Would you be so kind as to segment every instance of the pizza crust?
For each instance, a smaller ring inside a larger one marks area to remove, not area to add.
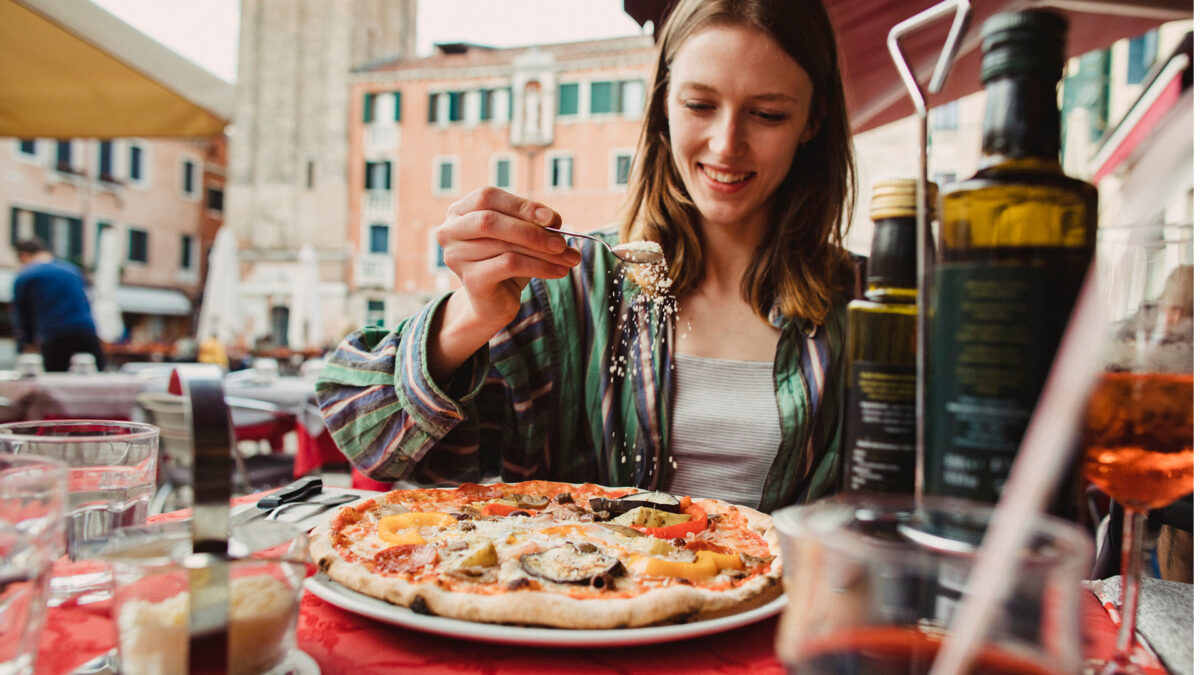
[[[335,581],[352,590],[422,613],[469,621],[553,627],[571,629],[612,629],[697,621],[740,613],[768,603],[782,593],[782,563],[777,536],[769,516],[755,510],[714,500],[695,500],[736,508],[747,520],[748,528],[763,537],[773,558],[766,573],[760,574],[733,588],[718,590],[697,587],[683,583],[650,589],[629,597],[605,598],[578,598],[550,590],[529,589],[511,590],[496,588],[481,592],[454,591],[434,582],[413,582],[401,577],[375,573],[366,566],[343,558],[335,546],[333,528],[338,518],[331,518],[314,530],[310,538],[310,552],[319,569]]]

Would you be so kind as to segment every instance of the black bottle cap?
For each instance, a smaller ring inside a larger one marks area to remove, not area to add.
[[[994,15],[985,21],[982,28],[982,55],[981,81],[986,83],[993,78],[1018,74],[1038,76],[1056,81],[1061,78],[1064,65],[1064,56],[1067,22],[1060,14],[1045,10],[1029,10],[1015,13],[1002,13]]]

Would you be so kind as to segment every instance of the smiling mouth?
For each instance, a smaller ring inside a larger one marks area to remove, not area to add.
[[[743,182],[754,176],[754,172],[732,173],[720,171],[701,164],[700,168],[707,177],[717,182],[724,184],[734,184]]]

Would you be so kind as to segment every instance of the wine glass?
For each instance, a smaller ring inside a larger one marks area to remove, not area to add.
[[[1142,674],[1144,670],[1132,659],[1143,549],[1142,540],[1147,512],[1167,505],[1193,492],[1193,268],[1191,227],[1154,226],[1101,229],[1097,250],[1097,278],[1109,302],[1110,334],[1102,358],[1102,367],[1089,399],[1083,432],[1085,477],[1123,508],[1121,619],[1116,652],[1100,672],[1106,675]]]

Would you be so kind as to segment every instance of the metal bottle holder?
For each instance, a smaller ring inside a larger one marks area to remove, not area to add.
[[[198,672],[202,669],[218,672],[226,671],[229,640],[229,573],[231,557],[228,547],[230,513],[229,502],[232,494],[231,477],[234,465],[232,452],[233,434],[228,410],[225,404],[221,369],[214,365],[180,366],[172,373],[171,390],[178,389],[187,400],[194,442],[193,475],[194,502],[192,524],[192,553],[180,562],[188,571],[190,598],[206,597],[207,603],[191,602],[189,606],[189,672]]]
[[[971,9],[969,0],[945,0],[896,25],[889,31],[887,42],[888,50],[914,105],[918,119],[919,146],[918,155],[919,174],[916,183],[916,220],[920,228],[916,265],[918,284],[917,307],[918,318],[917,322],[916,395],[915,407],[916,423],[916,496],[919,502],[923,489],[925,442],[925,389],[928,347],[928,329],[930,278],[929,244],[930,238],[927,198],[928,154],[927,150],[928,114],[926,93],[933,94],[940,92],[945,83],[970,21]],[[902,38],[944,18],[953,12],[954,18],[927,88],[923,90],[900,45]]]

